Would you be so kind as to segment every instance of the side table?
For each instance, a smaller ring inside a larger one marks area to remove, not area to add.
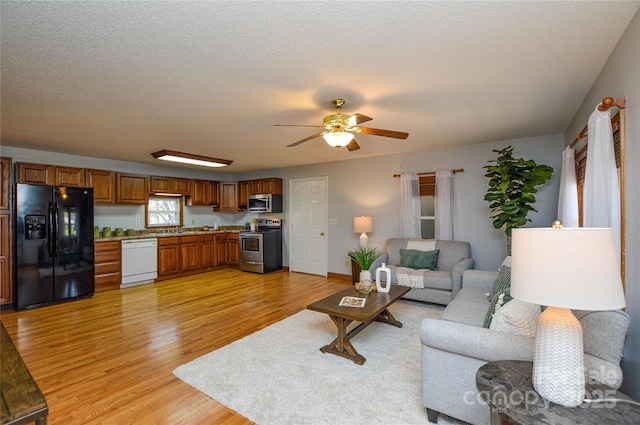
[[[632,401],[628,396],[601,383],[591,382],[587,379],[586,390],[587,398],[604,401],[592,403],[585,403],[577,407],[565,407],[545,400],[534,390],[532,382],[532,362],[507,360],[487,363],[480,368],[476,375],[476,384],[479,396],[491,407],[491,425],[505,424],[522,425],[553,424],[558,425],[570,424],[601,425],[607,424],[628,425],[640,423],[640,407],[631,403],[609,400],[616,399]]]

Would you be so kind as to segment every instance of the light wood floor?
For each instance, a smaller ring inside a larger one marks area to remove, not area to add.
[[[310,303],[345,288],[351,281],[287,272],[279,272],[262,275],[226,269],[213,272],[136,287],[96,294],[93,298],[24,311],[5,310],[0,313],[0,318],[46,398],[50,409],[49,424],[248,424],[248,420],[177,379],[172,373],[174,368],[302,310]]]

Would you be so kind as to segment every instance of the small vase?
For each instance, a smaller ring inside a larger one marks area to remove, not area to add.
[[[391,286],[391,273],[390,268],[386,267],[386,263],[382,263],[382,266],[376,269],[376,288],[378,292],[382,293],[386,293],[390,292]],[[385,272],[385,285],[382,284],[381,279],[381,274]]]
[[[370,271],[368,270],[364,270],[360,271],[360,276],[359,274],[360,280],[361,282],[366,280],[371,281],[372,281],[372,276]]]
[[[372,277],[370,271],[366,270],[360,271],[360,280],[356,284],[356,289],[362,294],[368,294],[373,289],[373,285],[371,277]]]

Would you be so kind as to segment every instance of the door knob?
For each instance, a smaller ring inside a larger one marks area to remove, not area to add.
[[[322,231],[320,235],[323,236],[326,234],[323,232]]]

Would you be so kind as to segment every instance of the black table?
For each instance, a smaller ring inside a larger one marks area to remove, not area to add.
[[[563,425],[567,424],[602,425],[608,424],[623,425],[640,425],[640,406],[622,401],[609,401],[613,399],[632,401],[628,396],[601,383],[591,382],[587,379],[586,389],[587,398],[604,400],[596,403],[585,403],[577,407],[565,407],[545,400],[534,390],[532,382],[532,363],[527,361],[514,361],[510,360],[486,363],[476,373],[476,385],[481,397],[491,407],[491,424],[537,425],[544,424]]]

